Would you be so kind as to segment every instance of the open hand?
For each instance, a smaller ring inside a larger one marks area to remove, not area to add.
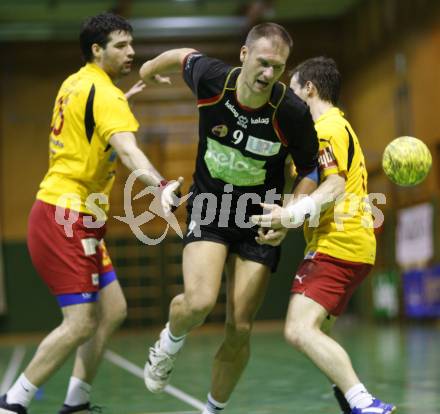
[[[146,84],[141,80],[137,82],[125,93],[125,98],[126,96],[127,100],[131,98],[133,96],[139,93],[146,88]]]
[[[161,196],[161,202],[165,215],[169,215],[173,210],[173,206],[177,207],[175,201],[175,196],[180,194],[179,190],[184,180],[183,177],[179,177],[177,180],[168,182],[168,184],[163,188]]]

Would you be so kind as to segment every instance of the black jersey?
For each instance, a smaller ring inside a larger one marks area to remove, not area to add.
[[[195,172],[193,179],[198,192],[222,195],[226,184],[232,184],[233,188],[232,192],[234,200],[246,193],[256,193],[264,202],[266,193],[271,190],[281,195],[284,187],[284,168],[286,157],[291,154],[298,173],[304,175],[312,171],[317,165],[318,142],[313,121],[307,106],[288,88],[278,81],[274,86],[269,102],[259,108],[253,109],[241,105],[236,98],[236,82],[241,68],[234,68],[219,60],[210,58],[199,53],[191,53],[186,57],[183,68],[183,77],[198,99],[199,117],[199,141]]]

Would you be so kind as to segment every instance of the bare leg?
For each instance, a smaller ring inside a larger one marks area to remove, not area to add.
[[[336,399],[340,407],[341,413],[351,413],[351,409],[344,395],[340,389],[329,379],[332,386],[333,392]],[[327,315],[323,322],[321,326],[321,330],[325,335],[331,336],[331,332],[336,321],[338,317]]]
[[[171,332],[177,336],[182,336],[186,334],[195,327],[201,325],[214,306],[216,302],[221,284],[222,273],[228,252],[226,245],[218,243],[206,241],[190,243],[184,247],[183,254],[184,293],[177,296],[171,301],[169,319]]]
[[[285,335],[287,340],[296,348],[308,356],[325,375],[345,393],[352,387],[360,382],[356,374],[353,369],[350,359],[346,352],[337,342],[321,331],[321,327],[327,315],[327,311],[319,304],[306,296],[298,294],[294,294],[290,300],[285,329]]]
[[[159,341],[149,351],[147,362],[144,369],[144,378],[146,386],[151,392],[162,392],[169,380],[177,353],[183,344],[183,337],[193,328],[203,323],[205,319],[216,303],[221,283],[222,274],[228,250],[224,244],[206,241],[191,242],[184,248],[183,259],[184,293],[177,296],[171,301],[168,329],[163,330]]]
[[[60,326],[51,332],[40,344],[33,358],[25,370],[24,373],[30,382],[38,387],[48,380],[65,361],[75,348],[86,341],[95,331],[97,321],[96,314],[97,303],[88,303],[69,306],[62,309],[63,317],[63,321]]]
[[[265,265],[242,259],[236,255],[231,255],[228,263],[227,318],[225,332],[225,339],[216,355],[213,366],[211,394],[214,399],[219,402],[226,402],[230,397],[248,362],[250,354],[250,334],[255,316],[263,300],[269,279],[270,271]]]
[[[98,305],[98,318],[99,322],[95,335],[78,348],[74,365],[73,376],[89,384],[91,384],[94,379],[104,351],[109,338],[125,319],[127,310],[126,301],[119,283],[117,280],[100,290]]]

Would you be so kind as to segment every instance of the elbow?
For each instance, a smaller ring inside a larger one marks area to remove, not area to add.
[[[183,61],[186,57],[189,54],[193,53],[198,52],[196,49],[190,48],[181,48],[179,51],[180,60]]]
[[[151,61],[149,60],[142,65],[139,71],[139,75],[141,79],[144,79],[146,75],[148,72],[148,66],[149,66]]]

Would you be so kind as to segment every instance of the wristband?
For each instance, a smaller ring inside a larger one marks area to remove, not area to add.
[[[290,221],[295,224],[299,216],[304,220],[304,219],[315,214],[317,210],[317,205],[315,201],[309,196],[307,196],[302,198],[296,203],[285,208],[288,213]]]

